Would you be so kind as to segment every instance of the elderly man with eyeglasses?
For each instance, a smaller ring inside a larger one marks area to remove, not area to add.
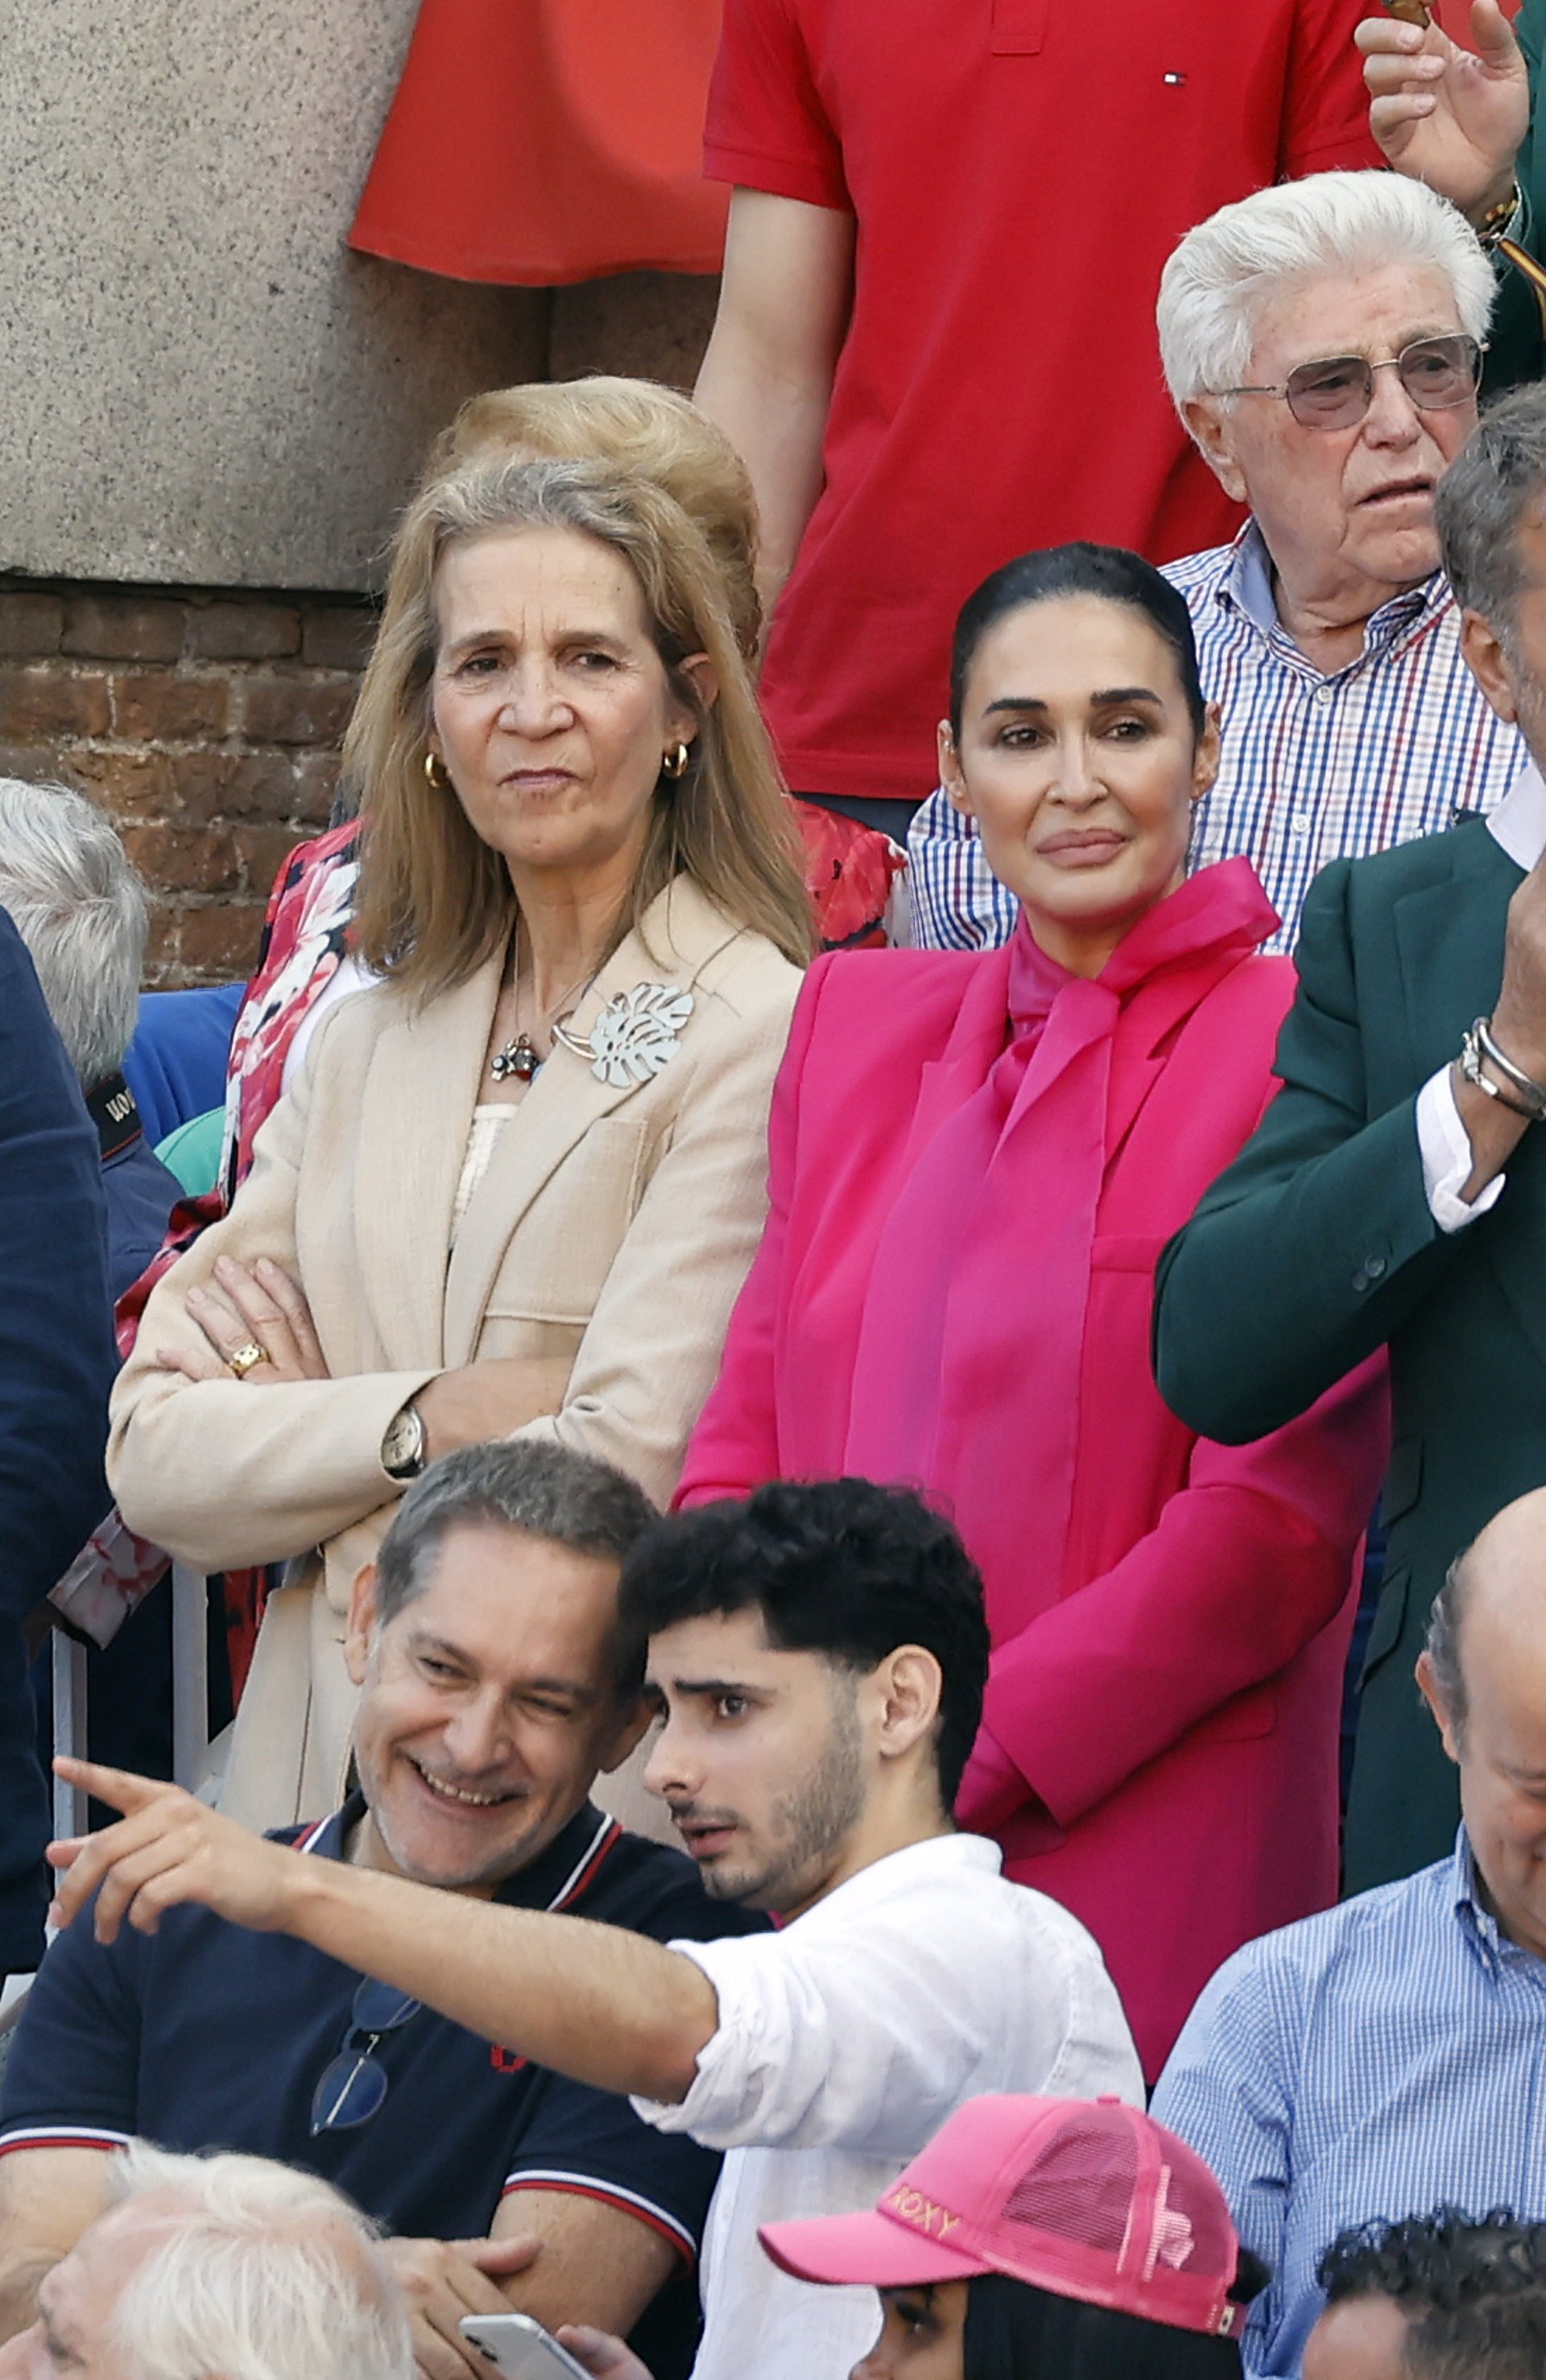
[[[1323,866],[1419,837],[1497,804],[1528,759],[1514,727],[1490,710],[1461,661],[1458,612],[1440,568],[1432,510],[1435,487],[1477,421],[1476,394],[1494,285],[1492,266],[1466,220],[1419,183],[1387,174],[1337,172],[1276,186],[1220,210],[1179,242],[1162,276],[1156,323],[1167,384],[1187,428],[1226,492],[1250,505],[1251,517],[1233,542],[1166,565],[1192,611],[1204,692],[1221,709],[1222,759],[1217,783],[1198,806],[1189,865],[1243,855],[1253,862],[1282,922],[1267,949],[1292,949],[1309,884]],[[939,790],[917,814],[909,845],[914,939],[929,947],[981,948],[1009,940],[1015,911],[985,867],[974,830]]]
[[[577,2084],[478,2036],[336,1959],[189,1908],[104,1946],[82,1925],[54,1943],[29,1998],[0,2093],[0,2341],[34,2322],[40,2285],[107,2205],[115,2155],[135,2133],[178,2150],[236,2149],[308,2169],[338,2186],[392,2234],[385,2250],[409,2301],[419,2380],[467,2380],[490,2369],[457,2329],[463,2315],[512,2311],[630,2331],[658,2379],[684,2380],[697,2338],[696,2251],[721,2162],[714,2152],[648,2128],[621,2096]],[[361,1696],[354,1740],[358,1788],[332,1817],[284,1835],[314,1862],[370,1868],[441,1888],[447,1909],[462,1896],[525,1910],[562,1910],[662,1941],[763,1930],[765,1920],[709,1898],[683,1853],[626,1833],[588,1801],[598,1772],[619,1766],[647,1724],[641,1664],[618,1635],[622,1559],[656,1516],[634,1483],[574,1451],[516,1440],[464,1449],[429,1468],[405,1497],[376,1558],[356,1581],[344,1651]]]

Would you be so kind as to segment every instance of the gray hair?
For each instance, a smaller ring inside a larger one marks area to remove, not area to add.
[[[84,796],[60,784],[0,778],[0,905],[8,911],[31,957],[51,1014],[82,1087],[88,1091],[118,1068],[135,1029],[149,923],[146,892],[111,821]]]
[[[1463,1731],[1467,1713],[1467,1701],[1459,1651],[1459,1633],[1468,1595],[1471,1548],[1467,1547],[1451,1563],[1431,1609],[1425,1645],[1438,1695],[1457,1738]]]
[[[1506,643],[1511,643],[1516,602],[1526,578],[1516,532],[1528,504],[1546,492],[1546,389],[1534,385],[1515,391],[1490,408],[1441,481],[1435,495],[1434,516],[1443,566],[1461,607],[1477,612]]]
[[[168,2200],[166,2237],[151,2247],[117,2298],[110,2320],[114,2372],[130,2380],[412,2380],[415,2365],[408,2320],[399,2289],[378,2243],[377,2228],[329,2183],[259,2157],[228,2154],[201,2156],[173,2155],[135,2141],[112,2160],[109,2187],[118,2206],[153,2196]]]
[[[428,1585],[429,1571],[446,1536],[456,1526],[501,1526],[516,1529],[579,1554],[622,1561],[639,1537],[659,1516],[638,1485],[612,1466],[550,1440],[514,1439],[461,1448],[432,1463],[406,1492],[377,1554],[377,1615],[384,1627]],[[635,1693],[642,1674],[636,1645],[614,1637],[614,1678],[619,1693]]]
[[[1448,280],[1463,328],[1480,342],[1485,339],[1494,297],[1493,269],[1464,216],[1425,185],[1392,173],[1371,170],[1326,172],[1263,189],[1224,207],[1184,236],[1164,268],[1158,298],[1157,325],[1164,375],[1177,408],[1201,395],[1224,392],[1245,382],[1264,311],[1284,290],[1334,275],[1352,275],[1395,264],[1434,267]]]

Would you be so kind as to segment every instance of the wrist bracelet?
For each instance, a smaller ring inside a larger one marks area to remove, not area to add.
[[[1463,1037],[1458,1064],[1466,1081],[1528,1123],[1546,1121],[1546,1093],[1497,1053],[1483,1019],[1478,1019]],[[1514,1081],[1524,1087],[1533,1104],[1513,1095],[1485,1073],[1482,1062],[1485,1055]]]
[[[1489,1020],[1478,1019],[1475,1028],[1481,1053],[1512,1085],[1535,1121],[1546,1120],[1546,1087],[1518,1067],[1499,1046],[1492,1035]]]
[[[1488,249],[1495,247],[1507,231],[1522,203],[1519,187],[1516,179],[1505,198],[1488,208],[1473,227],[1481,245]]]

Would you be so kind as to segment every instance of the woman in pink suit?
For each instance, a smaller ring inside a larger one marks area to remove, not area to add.
[[[1083,1919],[1102,1944],[1152,2078],[1212,1970],[1246,1939],[1330,1903],[1337,1888],[1337,1718],[1357,1554],[1386,1451],[1383,1373],[1366,1366],[1291,1427],[1243,1449],[1201,1441],[1161,1403],[1149,1367],[1152,1281],[1157,1252],[1252,1130],[1273,1091],[1272,1051],[1295,984],[1291,962],[1254,954],[1277,920],[1245,860],[1184,874],[1190,809],[1216,770],[1218,724],[1202,703],[1186,603],[1152,567],[1120,550],[1075,544],[1010,563],[969,599],[958,625],[941,771],[953,802],[978,820],[988,862],[1022,905],[1011,944],[980,955],[900,952],[823,959],[807,978],[774,1099],[769,1224],[732,1320],[722,1369],[689,1449],[680,1502],[743,1493],[766,1477],[850,1474],[919,1484],[953,1515],[984,1573],[995,1650],[983,1728],[956,1812],[962,1824],[999,1838],[1011,1876],[1046,1890]]]

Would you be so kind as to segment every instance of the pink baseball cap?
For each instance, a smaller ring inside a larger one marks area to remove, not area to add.
[[[816,2283],[907,2287],[999,2273],[1047,2290],[1183,2329],[1230,2337],[1243,2325],[1248,2308],[1229,2299],[1238,2263],[1239,2241],[1217,2181],[1195,2152],[1144,2114],[1110,2096],[1092,2101],[993,2095],[971,2100],[957,2109],[870,2212],[766,2225],[758,2236],[774,2263],[796,2277]]]

